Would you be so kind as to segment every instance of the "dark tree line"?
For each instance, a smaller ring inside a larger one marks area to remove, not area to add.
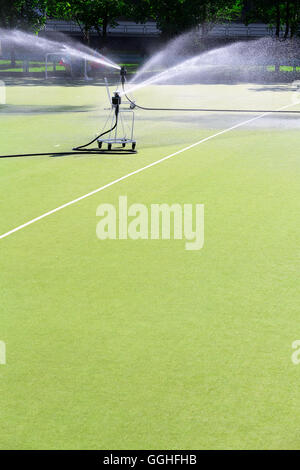
[[[242,3],[242,18],[246,24],[251,22],[258,21],[270,24],[270,26],[275,27],[277,37],[279,37],[281,31],[283,28],[283,34],[284,38],[293,37],[299,33],[300,19],[300,0],[263,0],[265,1],[257,0],[245,0]]]
[[[40,30],[47,18],[54,18],[74,21],[79,25],[85,42],[89,42],[90,30],[95,29],[102,38],[106,38],[108,26],[113,26],[117,24],[117,18],[124,17],[142,23],[148,20],[154,20],[164,36],[170,36],[179,34],[200,24],[204,33],[209,30],[212,24],[225,21],[240,20],[247,24],[251,22],[264,22],[275,28],[277,37],[283,34],[284,38],[293,37],[299,33],[300,19],[300,0],[146,0],[0,0],[0,27]]]

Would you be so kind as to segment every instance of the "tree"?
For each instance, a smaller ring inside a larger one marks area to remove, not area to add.
[[[235,0],[212,0],[204,2],[205,5],[204,10],[203,20],[201,24],[202,31],[202,35],[205,36],[213,26],[217,23],[221,23],[227,21],[232,21],[240,18],[241,12],[240,2]]]
[[[46,4],[46,0],[1,0],[0,7],[0,26],[4,28],[21,28],[27,30],[39,30],[44,25],[46,17],[45,12]]]
[[[294,37],[298,31],[300,23],[300,0],[265,0],[263,3],[259,0],[244,0],[242,3],[243,18],[245,23],[260,21],[266,23],[275,28],[275,36],[279,38],[282,30],[284,31],[283,36],[285,39]]]
[[[84,43],[85,41],[88,45],[90,41],[90,33],[93,28],[95,28],[99,35],[105,39],[107,35],[107,29],[109,25],[116,25],[116,18],[121,15],[125,7],[125,0],[70,0],[66,1],[56,0],[49,0],[49,14],[54,17],[68,21],[75,21],[80,28],[83,35]]]
[[[41,29],[45,22],[46,18],[46,0],[1,0],[0,7],[0,26],[3,28],[17,28],[25,30],[32,30],[37,31]],[[16,64],[15,57],[15,50],[13,46],[11,49],[11,64],[14,68]]]
[[[155,20],[159,29],[161,30],[163,35],[168,37],[185,32],[201,24],[203,32],[207,31],[212,23],[229,19],[235,18],[236,14],[240,12],[240,8],[236,7],[237,0],[130,0],[131,9],[131,15],[137,22],[144,22],[150,19]]]

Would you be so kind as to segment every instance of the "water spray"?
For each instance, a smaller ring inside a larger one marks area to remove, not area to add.
[[[210,73],[215,73],[218,65],[223,65],[230,66],[234,68],[255,66],[261,62],[265,66],[269,64],[272,56],[278,60],[279,47],[278,42],[266,37],[262,40],[247,42],[238,42],[228,46],[222,47],[199,53],[193,56],[180,61],[180,57],[184,57],[185,51],[192,49],[195,42],[195,33],[189,32],[171,41],[166,47],[151,58],[142,66],[128,86],[127,90],[125,90],[125,81],[122,82],[122,93],[133,106],[139,109],[149,111],[201,112],[232,113],[269,113],[292,114],[300,114],[300,111],[291,110],[249,109],[187,108],[183,108],[151,107],[140,105],[130,99],[129,94],[150,85],[161,83],[167,83],[172,79],[176,77],[182,80],[189,80],[194,77],[197,84],[202,76],[204,81]],[[164,70],[154,73],[151,77],[146,77],[139,82],[144,74],[161,68]],[[283,58],[287,53],[286,45],[282,45],[280,49],[280,54]],[[166,63],[171,64],[166,68]],[[293,52],[295,55],[295,45],[294,47]]]
[[[151,111],[161,111],[184,112],[207,112],[230,113],[265,113],[288,114],[300,114],[300,111],[294,110],[260,110],[254,109],[256,110],[248,109],[227,109],[205,108],[171,108],[149,107],[139,105],[128,96],[128,93],[132,90],[126,91],[125,88],[125,79],[121,79],[123,94],[129,102],[132,109],[137,108],[142,110]],[[121,69],[121,77],[126,76],[126,68],[124,73]]]

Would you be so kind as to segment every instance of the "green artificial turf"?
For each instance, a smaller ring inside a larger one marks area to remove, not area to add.
[[[1,305],[0,340],[7,342],[7,365],[0,365],[0,448],[5,449],[241,449],[299,449],[298,423],[300,416],[299,382],[300,368],[291,362],[292,342],[300,337],[299,316],[299,182],[300,178],[299,149],[300,116],[269,116],[217,137],[127,179],[11,235],[0,241],[0,273]],[[136,111],[138,155],[42,157],[0,159],[0,235],[44,213],[221,130],[254,117],[250,115],[192,114]],[[101,129],[106,113],[106,88],[93,86],[47,86],[38,81],[36,86],[7,86],[7,105],[0,108],[1,154],[68,150],[91,139]],[[100,241],[96,236],[96,208],[102,203],[118,204],[118,195],[127,195],[129,203],[205,204],[205,244],[201,251],[185,251],[183,240],[118,240]],[[244,84],[240,85],[203,85],[150,87],[136,92],[136,99],[144,105],[278,108],[292,101],[292,87]]]
[[[11,61],[7,60],[0,60],[0,74],[1,76],[1,71],[6,72],[24,72],[24,62],[20,60],[16,61],[16,67],[12,67],[11,65]],[[45,63],[43,62],[33,61],[29,61],[29,67],[28,71],[31,72],[45,72]],[[56,71],[64,71],[65,67],[56,63]],[[49,72],[51,72],[54,70],[53,63],[54,62],[50,62],[47,67]]]

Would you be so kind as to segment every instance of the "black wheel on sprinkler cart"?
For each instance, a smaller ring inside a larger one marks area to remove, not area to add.
[[[108,150],[110,151],[112,149],[112,145],[110,142],[108,145]]]
[[[135,150],[136,147],[136,143],[132,143],[132,150]]]
[[[102,142],[98,142],[98,148],[101,149],[102,147]]]
[[[122,143],[122,147],[125,148],[126,144],[127,143]]]

